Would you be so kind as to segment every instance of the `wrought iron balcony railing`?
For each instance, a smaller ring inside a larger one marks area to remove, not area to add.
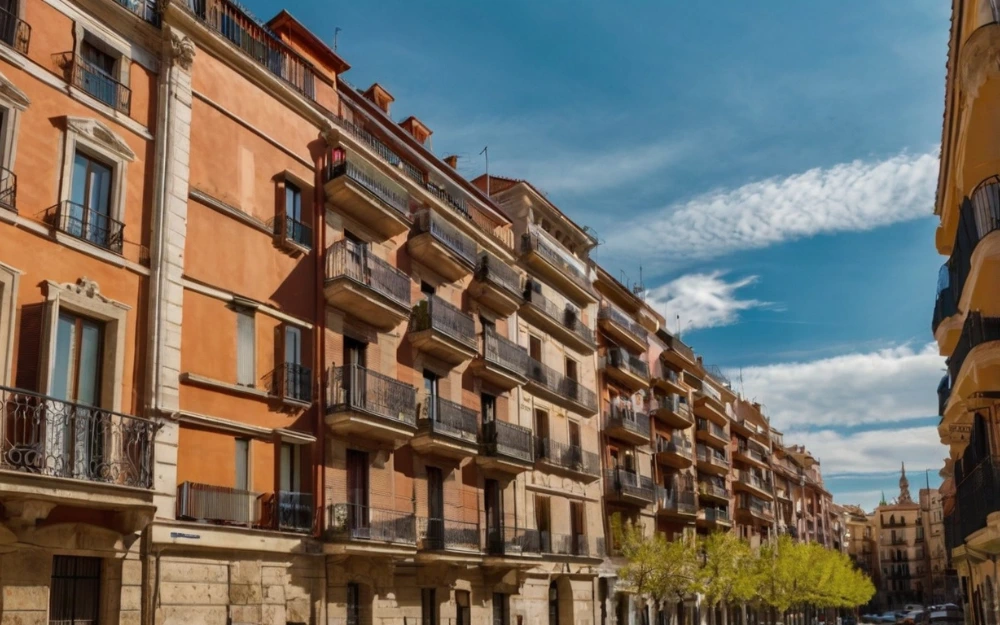
[[[392,166],[403,170],[409,178],[423,187],[425,174],[411,164],[403,159],[389,146],[359,124],[334,114],[332,118],[335,123],[353,137],[364,143],[385,162]],[[364,115],[344,102],[344,108],[350,110],[355,119]],[[326,177],[325,182],[330,179]]]
[[[940,267],[934,309],[932,319],[932,332],[935,333],[940,324],[946,319],[958,313],[958,300],[960,297],[960,292],[957,296],[950,283],[951,277],[950,261]]]
[[[677,337],[669,334],[665,341],[667,348],[676,352],[686,359],[687,361],[696,362],[693,349],[684,343]]]
[[[540,553],[540,536],[538,530],[523,528],[504,527],[487,527],[485,534],[486,551],[491,555],[515,555],[536,554]]]
[[[334,503],[329,505],[327,534],[333,540],[351,540],[381,542],[409,545],[416,545],[417,532],[415,515],[411,512],[404,512],[380,509],[358,503]]]
[[[583,323],[577,310],[571,307],[561,308],[543,296],[539,291],[535,290],[536,283],[529,281],[526,286],[524,296],[526,303],[543,313],[547,317],[566,328],[587,344],[591,345],[595,344],[594,331]]]
[[[697,497],[695,491],[691,490],[681,490],[665,488],[661,486],[656,486],[656,501],[658,509],[669,512],[673,512],[683,514],[695,514],[697,509]]]
[[[943,416],[949,400],[950,398],[951,389],[949,376],[946,373],[942,378],[937,389],[939,412],[938,411],[939,416]]]
[[[987,526],[987,518],[991,513],[1000,511],[1000,466],[988,457],[978,462],[972,469],[964,472],[956,471],[955,479],[957,490],[955,509],[949,517],[951,527],[946,526],[946,536],[950,538],[955,545],[961,545],[969,535]]]
[[[24,55],[28,54],[31,32],[31,26],[19,18],[13,13],[5,9],[0,9],[0,42],[10,47]]]
[[[227,0],[188,0],[189,9],[211,29],[216,31],[231,42],[247,56],[309,99],[315,99],[316,73],[314,67],[283,42],[256,18],[235,3]]]
[[[650,437],[650,423],[648,414],[636,410],[629,402],[612,402],[607,406],[607,410],[605,414],[605,428],[619,427],[635,433],[646,439]]]
[[[416,391],[413,387],[358,365],[349,365],[334,368],[331,372],[326,407],[327,414],[348,411],[357,411],[391,421],[411,426],[416,426]]]
[[[285,215],[278,218],[275,223],[277,230],[276,234],[281,237],[297,245],[307,249],[312,249],[312,230],[307,224],[288,215]]]
[[[621,495],[627,495],[650,501],[654,501],[654,484],[651,478],[646,476],[641,476],[633,472],[620,468],[605,470],[605,492]]]
[[[979,345],[987,342],[1000,341],[1000,317],[989,317],[983,316],[978,312],[969,312],[966,318],[961,335],[955,348],[947,361],[949,373],[952,381],[957,380],[962,367],[970,352]]]
[[[971,271],[972,254],[981,240],[995,231],[1000,230],[1000,177],[992,176],[979,184],[970,197],[963,200],[960,210],[958,227],[951,257],[946,264],[948,268],[947,286],[950,290],[949,295],[957,306]],[[939,278],[939,298],[941,289],[942,282]]]
[[[296,363],[283,363],[274,369],[271,374],[271,388],[274,395],[281,398],[307,403],[312,403],[312,377],[310,368]]]
[[[465,442],[478,443],[478,416],[476,411],[438,396],[431,396],[424,394],[420,399],[421,410],[418,426],[431,432],[447,436]]]
[[[533,462],[532,445],[532,431],[527,428],[495,419],[482,423],[482,441],[483,453],[489,456],[510,458],[528,463]]]
[[[499,335],[495,330],[485,327],[482,336],[483,347],[481,352],[485,360],[522,376],[527,373],[529,356],[525,348]]]
[[[106,213],[69,201],[64,201],[57,205],[54,216],[55,228],[61,232],[118,254],[122,252],[124,237],[124,224]]]
[[[648,332],[643,326],[633,319],[626,313],[607,301],[602,301],[598,313],[598,319],[605,319],[622,328],[643,341],[648,338]]]
[[[594,391],[586,387],[580,382],[565,376],[540,362],[529,357],[527,375],[529,380],[536,383],[552,392],[569,399],[592,412],[597,411],[597,397]]]
[[[414,217],[414,232],[418,234],[428,233],[462,261],[470,267],[475,267],[477,263],[477,247],[475,241],[463,233],[444,218],[433,211],[426,209],[417,213]]]
[[[691,442],[687,437],[675,430],[670,440],[658,436],[656,440],[655,449],[656,453],[664,452],[677,454],[691,458],[693,455],[693,447]]]
[[[0,469],[18,471],[47,476],[147,489],[153,488],[153,443],[157,426],[152,421],[96,407],[70,402],[15,388],[0,386],[0,401],[3,417],[0,421]]]
[[[377,202],[394,211],[407,220],[411,219],[410,207],[411,203],[410,197],[405,188],[356,157],[349,156],[334,158],[327,157],[323,165],[323,184],[342,176],[352,181],[362,188]]]
[[[704,495],[710,495],[722,498],[728,498],[730,495],[730,491],[723,486],[709,481],[698,481],[698,491]]]
[[[344,239],[332,244],[326,251],[325,279],[329,281],[344,277],[367,287],[401,306],[410,308],[410,281],[409,277],[385,261],[374,255],[366,246]]]
[[[541,460],[546,460],[555,465],[563,468],[577,471],[589,475],[596,476],[600,475],[600,457],[596,453],[584,450],[578,445],[572,445],[556,441],[546,437],[536,437],[535,442],[535,458]]]
[[[503,262],[491,254],[485,251],[480,254],[475,274],[477,279],[491,283],[506,290],[510,295],[519,298],[523,295],[523,289],[521,281],[521,275],[510,265]]]
[[[418,539],[419,537],[421,549],[434,551],[451,550],[477,552],[481,550],[479,524],[475,522],[462,521],[445,518],[422,517],[417,520]]]
[[[724,467],[728,467],[729,462],[727,457],[723,454],[708,448],[703,445],[698,445],[696,451],[698,462],[705,462],[717,466]]]
[[[4,208],[17,213],[16,197],[17,193],[17,178],[15,174],[5,168],[0,168],[0,208]]]
[[[541,552],[547,554],[586,557],[591,556],[591,551],[588,536],[584,534],[556,534],[546,531],[539,531],[541,547]],[[595,556],[600,554],[594,553]]]
[[[625,350],[621,348],[608,349],[605,359],[605,366],[609,366],[627,371],[645,380],[648,380],[649,374],[648,363],[640,357],[629,353]]]
[[[472,317],[438,296],[428,295],[425,299],[417,304],[413,310],[413,322],[412,331],[416,332],[431,330],[444,334],[452,339],[473,349],[477,347],[475,332],[475,323]]]
[[[70,66],[72,84],[107,105],[125,115],[130,115],[131,99],[131,90],[127,87],[79,55],[72,55]]]
[[[738,450],[740,454],[744,455],[764,464],[768,464],[768,457],[763,453],[757,450],[753,449],[750,445],[741,443],[738,446]]]
[[[728,523],[731,521],[727,510],[719,508],[713,508],[709,507],[703,509],[704,517],[706,521],[715,522]]]
[[[739,471],[736,479],[739,482],[760,490],[767,492],[771,492],[773,488],[772,483],[759,477],[748,471]]]
[[[264,508],[265,518],[269,523],[271,528],[279,531],[308,532],[313,531],[314,509],[314,501],[312,493],[288,492],[278,492],[266,499]]]
[[[560,250],[558,244],[549,241],[546,235],[536,232],[522,234],[522,253],[536,252],[568,277],[579,287],[589,292],[593,292],[593,286],[587,271],[574,262],[567,259],[568,251],[564,252]]]
[[[697,426],[697,430],[707,432],[719,439],[728,441],[729,437],[724,428],[714,423],[701,418],[696,419]]]

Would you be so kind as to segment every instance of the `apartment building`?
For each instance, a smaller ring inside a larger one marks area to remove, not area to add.
[[[762,414],[760,404],[740,398],[734,404],[734,417],[731,423],[732,443],[730,449],[733,460],[732,481],[735,493],[735,528],[738,534],[755,546],[777,534],[774,500],[774,483],[771,466],[771,440],[768,423]]]
[[[1000,247],[1000,154],[988,137],[1000,99],[1000,77],[992,60],[998,46],[995,35],[1000,31],[1000,12],[996,3],[980,0],[973,2],[952,2],[939,176],[934,210],[940,221],[935,238],[936,251],[947,257],[939,273],[931,328],[942,355],[947,356],[947,371],[938,388],[941,443],[949,448],[940,489],[945,515],[946,547],[961,581],[963,599],[969,620],[978,624],[1000,620],[995,561],[1000,549],[990,537],[1000,519],[994,518],[1000,504],[994,495],[1000,482],[997,466],[997,424],[1000,413],[1000,369],[995,365],[1000,349],[1000,297],[997,290]]]
[[[886,609],[897,609],[908,603],[928,603],[930,598],[929,589],[924,585],[927,563],[927,539],[920,504],[912,499],[909,489],[909,483],[903,467],[899,483],[900,491],[898,496],[891,504],[883,500],[874,512],[878,541],[877,547],[880,576],[875,601]]]
[[[944,498],[938,489],[924,488],[919,490],[919,500],[926,542],[925,559],[925,580],[924,585],[929,595],[929,602],[937,604],[961,602],[958,591],[958,581],[956,572],[951,563],[951,559],[946,547],[945,521],[943,503]]]
[[[874,521],[874,516],[867,514],[860,506],[854,505],[843,505],[844,521],[846,525],[845,540],[847,553],[858,568],[868,574],[877,586],[878,562],[876,539],[877,535],[877,527]]]

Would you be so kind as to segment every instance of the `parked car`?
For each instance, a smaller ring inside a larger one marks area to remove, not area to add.
[[[923,622],[923,618],[925,613],[923,609],[917,609],[909,612],[905,614],[901,622],[905,625],[918,625]]]

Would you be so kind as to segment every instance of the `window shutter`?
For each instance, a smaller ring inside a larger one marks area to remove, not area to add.
[[[17,355],[17,369],[15,381],[15,386],[21,389],[39,392],[40,369],[43,360],[41,355],[42,333],[45,317],[45,303],[23,305],[20,312],[20,320]]]
[[[237,384],[252,387],[255,383],[255,323],[253,311],[244,309],[237,309]]]

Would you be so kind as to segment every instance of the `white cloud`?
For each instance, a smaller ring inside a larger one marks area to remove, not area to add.
[[[937,154],[902,154],[880,161],[856,161],[815,169],[785,177],[752,182],[735,189],[714,191],[637,217],[617,230],[605,243],[615,256],[629,257],[639,248],[657,256],[651,260],[662,266],[692,260],[703,260],[739,250],[755,249],[823,233],[866,230],[931,214],[938,167]]]
[[[790,430],[783,435],[786,443],[803,444],[820,461],[823,475],[827,477],[843,474],[888,473],[892,475],[900,469],[901,463],[905,462],[908,475],[911,479],[911,492],[915,495],[922,483],[924,471],[928,469],[935,473],[942,467],[944,458],[948,456],[948,449],[940,444],[935,426],[921,426],[908,428],[874,429],[844,434],[828,429],[813,431]],[[893,476],[886,479],[891,485],[897,482]],[[898,494],[887,490],[887,497]]]
[[[737,291],[753,284],[757,281],[757,276],[749,276],[727,283],[721,270],[708,273],[696,273],[682,276],[649,292],[650,304],[668,320],[668,327],[676,330],[678,317],[682,332],[703,328],[718,327],[735,323],[738,319],[740,311],[769,306],[769,303],[753,299],[739,299]]]
[[[741,378],[746,397],[765,403],[766,410],[777,427],[783,430],[803,429],[807,427],[845,426],[869,423],[888,423],[911,418],[934,416],[937,412],[936,387],[943,373],[944,361],[932,343],[918,350],[908,345],[898,346],[867,353],[853,353],[807,362],[794,362],[744,368],[739,372],[729,372],[732,379]]]

